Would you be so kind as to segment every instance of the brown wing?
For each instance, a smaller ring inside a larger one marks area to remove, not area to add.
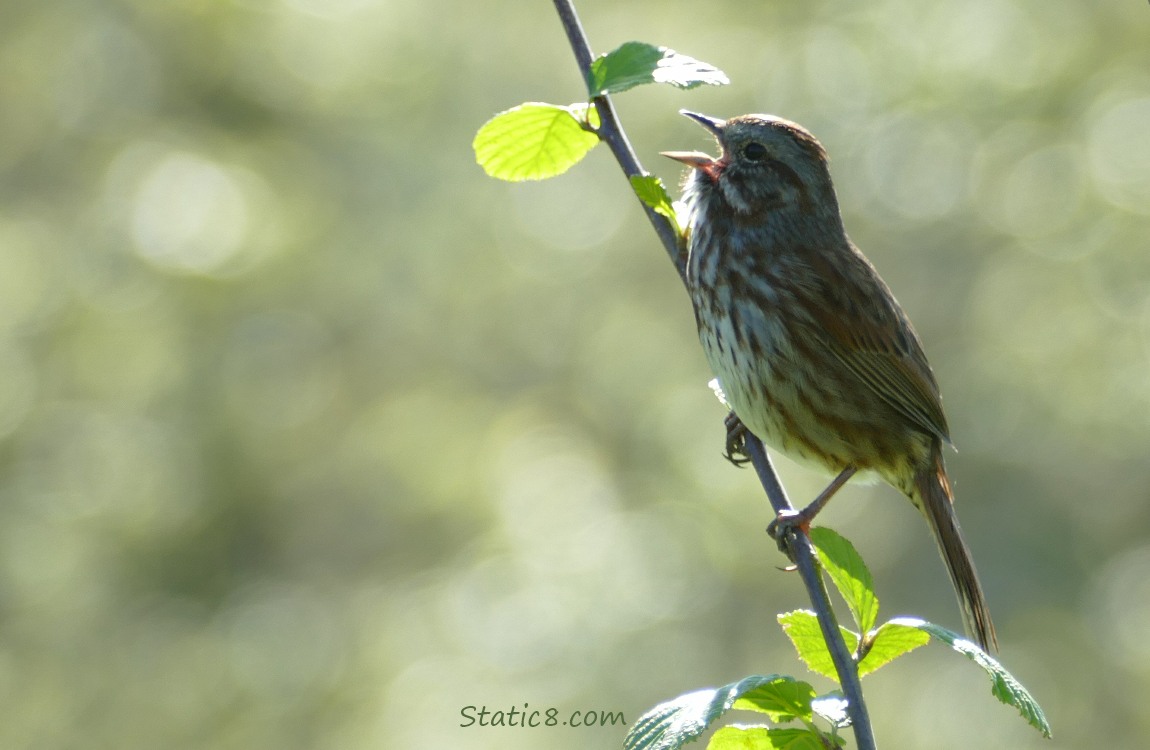
[[[832,354],[885,402],[923,431],[937,436],[945,443],[951,443],[938,387],[918,337],[906,315],[869,261],[851,244],[849,253],[836,254],[832,259],[822,255],[808,260],[815,266],[816,277],[827,283],[821,294],[824,304],[812,306],[813,315],[827,334],[824,344]]]

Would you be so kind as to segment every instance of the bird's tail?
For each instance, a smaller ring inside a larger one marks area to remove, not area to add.
[[[994,626],[970,552],[963,538],[957,517],[953,507],[953,497],[940,452],[936,446],[931,463],[915,476],[916,501],[927,519],[957,595],[967,634],[977,639],[984,650],[997,649],[998,645]]]

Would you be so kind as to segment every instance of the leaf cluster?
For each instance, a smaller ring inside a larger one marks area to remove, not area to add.
[[[490,176],[507,181],[541,180],[562,174],[581,160],[598,142],[596,110],[589,102],[564,105],[529,102],[499,113],[480,128],[473,142],[477,161]],[[621,92],[643,84],[659,83],[687,89],[703,85],[721,85],[729,82],[724,73],[712,66],[668,48],[633,41],[593,60],[586,82],[589,101],[608,94]],[[666,191],[662,190],[660,200],[670,204]]]
[[[849,725],[844,696],[836,690],[819,695],[812,685],[788,675],[753,675],[719,688],[694,691],[656,706],[638,719],[624,741],[624,750],[671,750],[698,738],[718,719],[733,710],[753,711],[765,716],[768,722],[727,725],[716,730],[708,742],[707,750],[823,750],[844,747],[838,731]],[[945,628],[917,618],[899,617],[878,625],[879,602],[869,570],[850,542],[829,528],[813,528],[810,533],[821,567],[845,602],[857,631],[840,626],[844,640],[852,648],[860,676],[869,674],[935,639],[971,659],[990,676],[993,695],[1005,704],[1016,707],[1024,719],[1048,738],[1051,730],[1039,704],[1002,665],[973,642]],[[804,664],[812,671],[837,682],[837,674],[814,612],[798,610],[779,615],[779,622]]]

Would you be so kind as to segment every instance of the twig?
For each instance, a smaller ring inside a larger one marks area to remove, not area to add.
[[[620,124],[615,110],[609,96],[605,94],[592,99],[600,118],[598,133],[601,140],[607,144],[627,177],[646,175]],[[554,4],[568,38],[584,81],[588,79],[591,64],[594,57],[571,0],[554,0]],[[676,231],[669,221],[645,204],[641,205],[675,266],[682,281],[686,284],[686,252]]]
[[[848,701],[848,711],[859,748],[863,750],[875,750],[875,742],[856,664],[842,637],[823,577],[818,566],[814,547],[809,537],[788,527],[785,542],[812,601],[820,627],[834,662],[841,686]],[[773,470],[761,441],[748,432],[743,449],[754,467],[776,513],[792,509],[784,489]]]
[[[847,708],[859,750],[875,750],[876,746],[855,663],[841,635],[815,555],[814,547],[807,535],[789,531],[787,541],[794,555],[794,561],[810,597],[825,639],[831,652],[843,691],[848,703]],[[639,162],[621,126],[609,96],[601,95],[592,99],[600,117],[599,137],[607,144],[627,177],[646,174]],[[793,509],[760,440],[748,431],[745,442],[745,452],[749,456],[776,514]],[[553,0],[584,80],[588,80],[593,54],[571,0]],[[671,223],[643,203],[645,212],[676,268],[682,281],[686,284],[686,256],[679,237]]]

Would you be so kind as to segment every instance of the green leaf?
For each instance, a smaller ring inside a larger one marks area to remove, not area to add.
[[[772,743],[771,747],[780,750],[824,750],[842,748],[842,743],[831,736],[807,729],[789,728],[776,728],[768,730],[768,735]]]
[[[821,527],[810,529],[810,536],[819,554],[820,561],[847,604],[861,632],[869,632],[876,624],[879,605],[871,573],[851,543],[832,529]]]
[[[875,671],[886,664],[907,653],[929,643],[930,636],[923,630],[894,621],[882,624],[877,630],[868,634],[868,649],[863,659],[859,662],[858,667],[860,677]]]
[[[674,228],[677,235],[681,237],[683,233],[675,207],[662,181],[659,177],[651,175],[634,175],[629,178],[634,191],[641,201],[657,213],[668,219]]]
[[[636,721],[624,739],[623,750],[671,750],[695,739],[706,730],[709,725],[732,708],[736,701],[745,694],[780,679],[789,680],[794,679],[773,674],[769,675],[754,675],[718,688],[710,688],[692,692],[655,706]]]
[[[565,107],[542,103],[526,103],[496,115],[480,128],[473,142],[477,162],[490,176],[507,181],[540,180],[559,175],[581,160],[599,141],[598,134],[587,129],[588,107],[584,104]]]
[[[745,726],[733,725],[721,728],[715,732],[707,746],[708,750],[826,750],[827,746],[822,743],[818,733],[809,729],[791,728],[770,728],[759,726]]]
[[[732,725],[718,729],[707,744],[707,750],[771,750],[777,746],[772,743],[769,733],[769,728],[764,726],[748,726]]]
[[[758,711],[766,714],[777,724],[797,719],[807,722],[813,721],[813,711],[810,704],[816,695],[814,688],[808,683],[786,676],[777,678],[771,682],[747,692],[734,703],[733,709]]]
[[[591,65],[587,82],[590,96],[621,92],[639,85],[651,83],[667,83],[680,88],[689,89],[703,84],[723,85],[730,81],[722,71],[708,64],[666,48],[633,41],[624,44],[612,51],[595,59]]]
[[[815,613],[807,610],[798,610],[778,615],[778,620],[784,631],[793,643],[800,658],[811,671],[838,682],[838,675],[832,658],[825,641]],[[852,651],[856,650],[859,640],[859,634],[839,626],[846,645]]]
[[[984,670],[991,678],[993,695],[1005,704],[1013,706],[1018,709],[1023,718],[1047,737],[1051,736],[1050,727],[1040,706],[1021,683],[1008,672],[999,662],[984,651],[974,642],[947,629],[917,618],[897,618],[889,622],[900,625],[919,629],[968,657]]]

